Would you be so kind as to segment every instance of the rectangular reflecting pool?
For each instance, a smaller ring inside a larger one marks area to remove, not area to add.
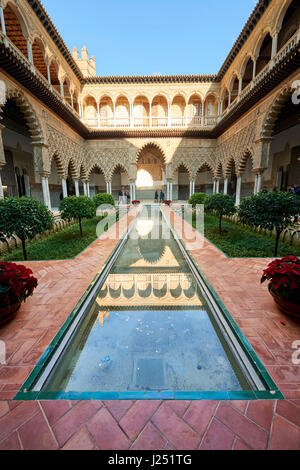
[[[185,393],[191,392],[191,398],[201,398],[201,392],[225,393],[242,397],[244,392],[267,398],[281,398],[277,389],[253,351],[232,320],[228,323],[214,307],[215,303],[203,289],[193,270],[188,255],[170,232],[168,223],[159,208],[144,207],[138,216],[128,237],[110,267],[109,271],[95,292],[92,301],[83,313],[67,339],[51,346],[27,383],[16,398],[31,392],[40,398],[54,394],[59,398],[77,396],[107,398],[128,398],[133,393],[135,397],[150,398],[160,396],[183,398]]]

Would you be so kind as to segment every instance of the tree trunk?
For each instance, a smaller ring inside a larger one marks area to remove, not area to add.
[[[81,218],[79,218],[79,222],[80,232],[80,236],[83,237],[82,223]]]
[[[26,246],[25,239],[21,239],[22,245],[23,256],[25,261],[27,261],[27,257]]]
[[[222,219],[223,215],[221,214],[219,218],[219,233],[221,236],[222,230]]]
[[[276,236],[275,251],[274,256],[277,257],[278,253],[279,240],[280,238],[281,230],[276,230]]]

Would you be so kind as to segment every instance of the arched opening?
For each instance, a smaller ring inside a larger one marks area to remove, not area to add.
[[[232,157],[228,163],[227,163],[225,171],[226,177],[228,180],[228,186],[227,193],[230,195],[235,196],[236,192],[237,181],[236,170],[235,162],[233,158]]]
[[[7,36],[10,40],[21,52],[28,59],[28,53],[27,42],[24,23],[19,14],[16,14],[12,7],[8,4],[4,10],[4,16],[6,31]]]
[[[114,108],[112,99],[108,96],[103,96],[100,101],[100,126],[103,127],[113,127],[114,125]]]
[[[269,62],[271,60],[272,46],[272,41],[271,34],[267,33],[261,45],[258,55],[256,66],[256,75],[258,75]]]
[[[219,193],[224,193],[224,183],[223,172],[223,168],[221,163],[220,162],[217,166],[216,172],[215,174],[217,182],[217,186],[216,191]]]
[[[238,96],[239,92],[239,80],[237,76],[238,75],[235,75],[232,81],[231,90],[231,103],[233,103]]]
[[[285,14],[283,19],[281,29],[278,38],[278,51],[284,46],[295,33],[299,27],[300,21],[300,9],[299,0],[293,0],[290,4]]]
[[[50,63],[50,75],[51,83],[54,89],[60,94],[60,83],[58,77],[58,66],[55,60],[53,58]]]
[[[62,181],[63,176],[64,178],[64,168],[62,160],[60,155],[56,151],[52,157],[51,164],[51,172],[49,178],[49,188],[51,204],[52,210],[58,210],[60,202],[63,198]]]
[[[73,107],[75,111],[79,114],[79,109],[78,96],[78,92],[76,91],[74,91],[73,96]]]
[[[152,102],[152,126],[155,127],[164,127],[168,125],[168,102],[167,100],[164,96],[160,95],[155,97],[154,98]]]
[[[253,171],[253,164],[251,154],[248,152],[246,152],[239,166],[239,171],[242,175],[241,197],[247,197],[253,194],[254,190],[255,179],[255,175]]]
[[[2,169],[1,174],[4,195],[5,197],[24,196],[32,196],[43,202],[41,186],[36,180],[34,168],[32,138],[28,124],[20,108],[14,99],[8,99],[2,110],[1,116],[2,118],[1,123],[4,127],[2,134],[4,151],[6,163]]]
[[[93,168],[90,174],[90,180],[89,178],[90,186],[90,196],[92,197],[96,194],[102,193],[106,193],[107,191],[105,177],[104,173],[102,169],[99,165],[96,164]]]
[[[185,125],[185,116],[186,102],[183,96],[179,95],[176,95],[173,100],[172,102],[171,109],[171,125],[175,127],[181,127]]]
[[[97,127],[98,123],[97,118],[97,104],[95,98],[91,96],[88,96],[84,98],[83,105],[83,114],[84,120],[86,125],[90,127]]]
[[[212,194],[213,190],[213,174],[212,170],[209,165],[205,164],[203,164],[198,170],[196,175],[195,184],[195,192],[199,192],[208,194]]]
[[[242,90],[244,90],[249,84],[252,80],[253,76],[253,69],[254,65],[253,61],[251,57],[249,57],[247,62],[245,68],[244,72],[242,76]]]
[[[190,173],[187,167],[182,163],[176,169],[173,177],[174,181],[177,181],[177,185],[173,188],[173,199],[176,199],[176,191],[177,193],[177,199],[180,201],[186,201],[189,199],[190,195]]]
[[[83,182],[88,180],[88,173],[86,169],[83,164],[80,166],[79,175],[79,191],[80,195],[84,195],[84,189]]]
[[[218,109],[218,101],[215,95],[213,94],[209,94],[206,98],[204,105],[204,110],[205,120],[204,125],[207,126],[213,126],[217,123]]]
[[[165,182],[164,174],[165,170],[165,162],[163,154],[159,148],[150,144],[143,148],[139,154],[137,160],[137,169],[136,192],[137,199],[142,200],[155,200],[155,192],[157,191],[159,196],[160,191],[164,190]]]
[[[124,196],[127,192],[128,196],[130,194],[129,181],[127,172],[123,166],[122,165],[118,165],[114,168],[111,179],[112,193],[113,197],[118,200],[119,198],[119,192],[122,191]]]
[[[190,98],[188,102],[188,125],[191,127],[196,127],[201,125],[202,115],[202,101],[200,96],[196,94],[193,94]]]
[[[264,187],[271,189],[275,187],[280,190],[290,190],[300,186],[300,107],[294,105],[288,94],[284,103],[273,125],[271,132],[272,140],[270,148],[270,164],[268,169],[263,174],[263,183]]]
[[[133,104],[133,108],[134,126],[137,127],[147,127],[149,124],[150,109],[150,105],[147,97],[143,96],[140,96],[136,97]]]
[[[128,127],[130,124],[130,105],[128,99],[124,96],[119,96],[116,102],[116,126],[119,127]]]
[[[45,55],[44,46],[42,42],[38,37],[34,41],[32,46],[33,60],[34,65],[39,72],[48,80],[47,67],[45,60]]]
[[[73,160],[72,162],[72,158],[69,162],[68,167],[68,171],[66,183],[67,183],[67,190],[68,196],[72,196],[76,195],[75,180],[79,179],[78,178],[77,172]]]
[[[66,77],[64,80],[63,85],[64,96],[64,100],[71,106],[72,106],[71,101],[70,81],[67,77]]]
[[[229,105],[229,92],[227,88],[226,88],[223,93],[223,97],[222,102],[223,102],[222,107],[222,112],[225,112],[227,109]]]

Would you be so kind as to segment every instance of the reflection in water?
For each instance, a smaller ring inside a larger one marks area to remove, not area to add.
[[[88,391],[115,391],[160,390],[182,391],[187,390],[238,390],[250,388],[216,324],[213,317],[175,240],[151,239],[152,230],[158,230],[160,234],[164,223],[159,209],[148,225],[145,221],[147,214],[146,208],[138,220],[134,239],[128,239],[90,310],[84,317],[81,324],[45,385],[43,390]]]

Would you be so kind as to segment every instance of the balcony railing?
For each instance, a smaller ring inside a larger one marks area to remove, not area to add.
[[[171,116],[170,118],[166,117],[156,117],[148,118],[150,117],[126,118],[100,118],[98,121],[97,117],[93,118],[84,118],[83,120],[84,124],[91,128],[97,128],[101,129],[106,128],[195,128],[212,127],[216,125],[219,120],[220,116],[211,116],[177,117],[175,118]]]

